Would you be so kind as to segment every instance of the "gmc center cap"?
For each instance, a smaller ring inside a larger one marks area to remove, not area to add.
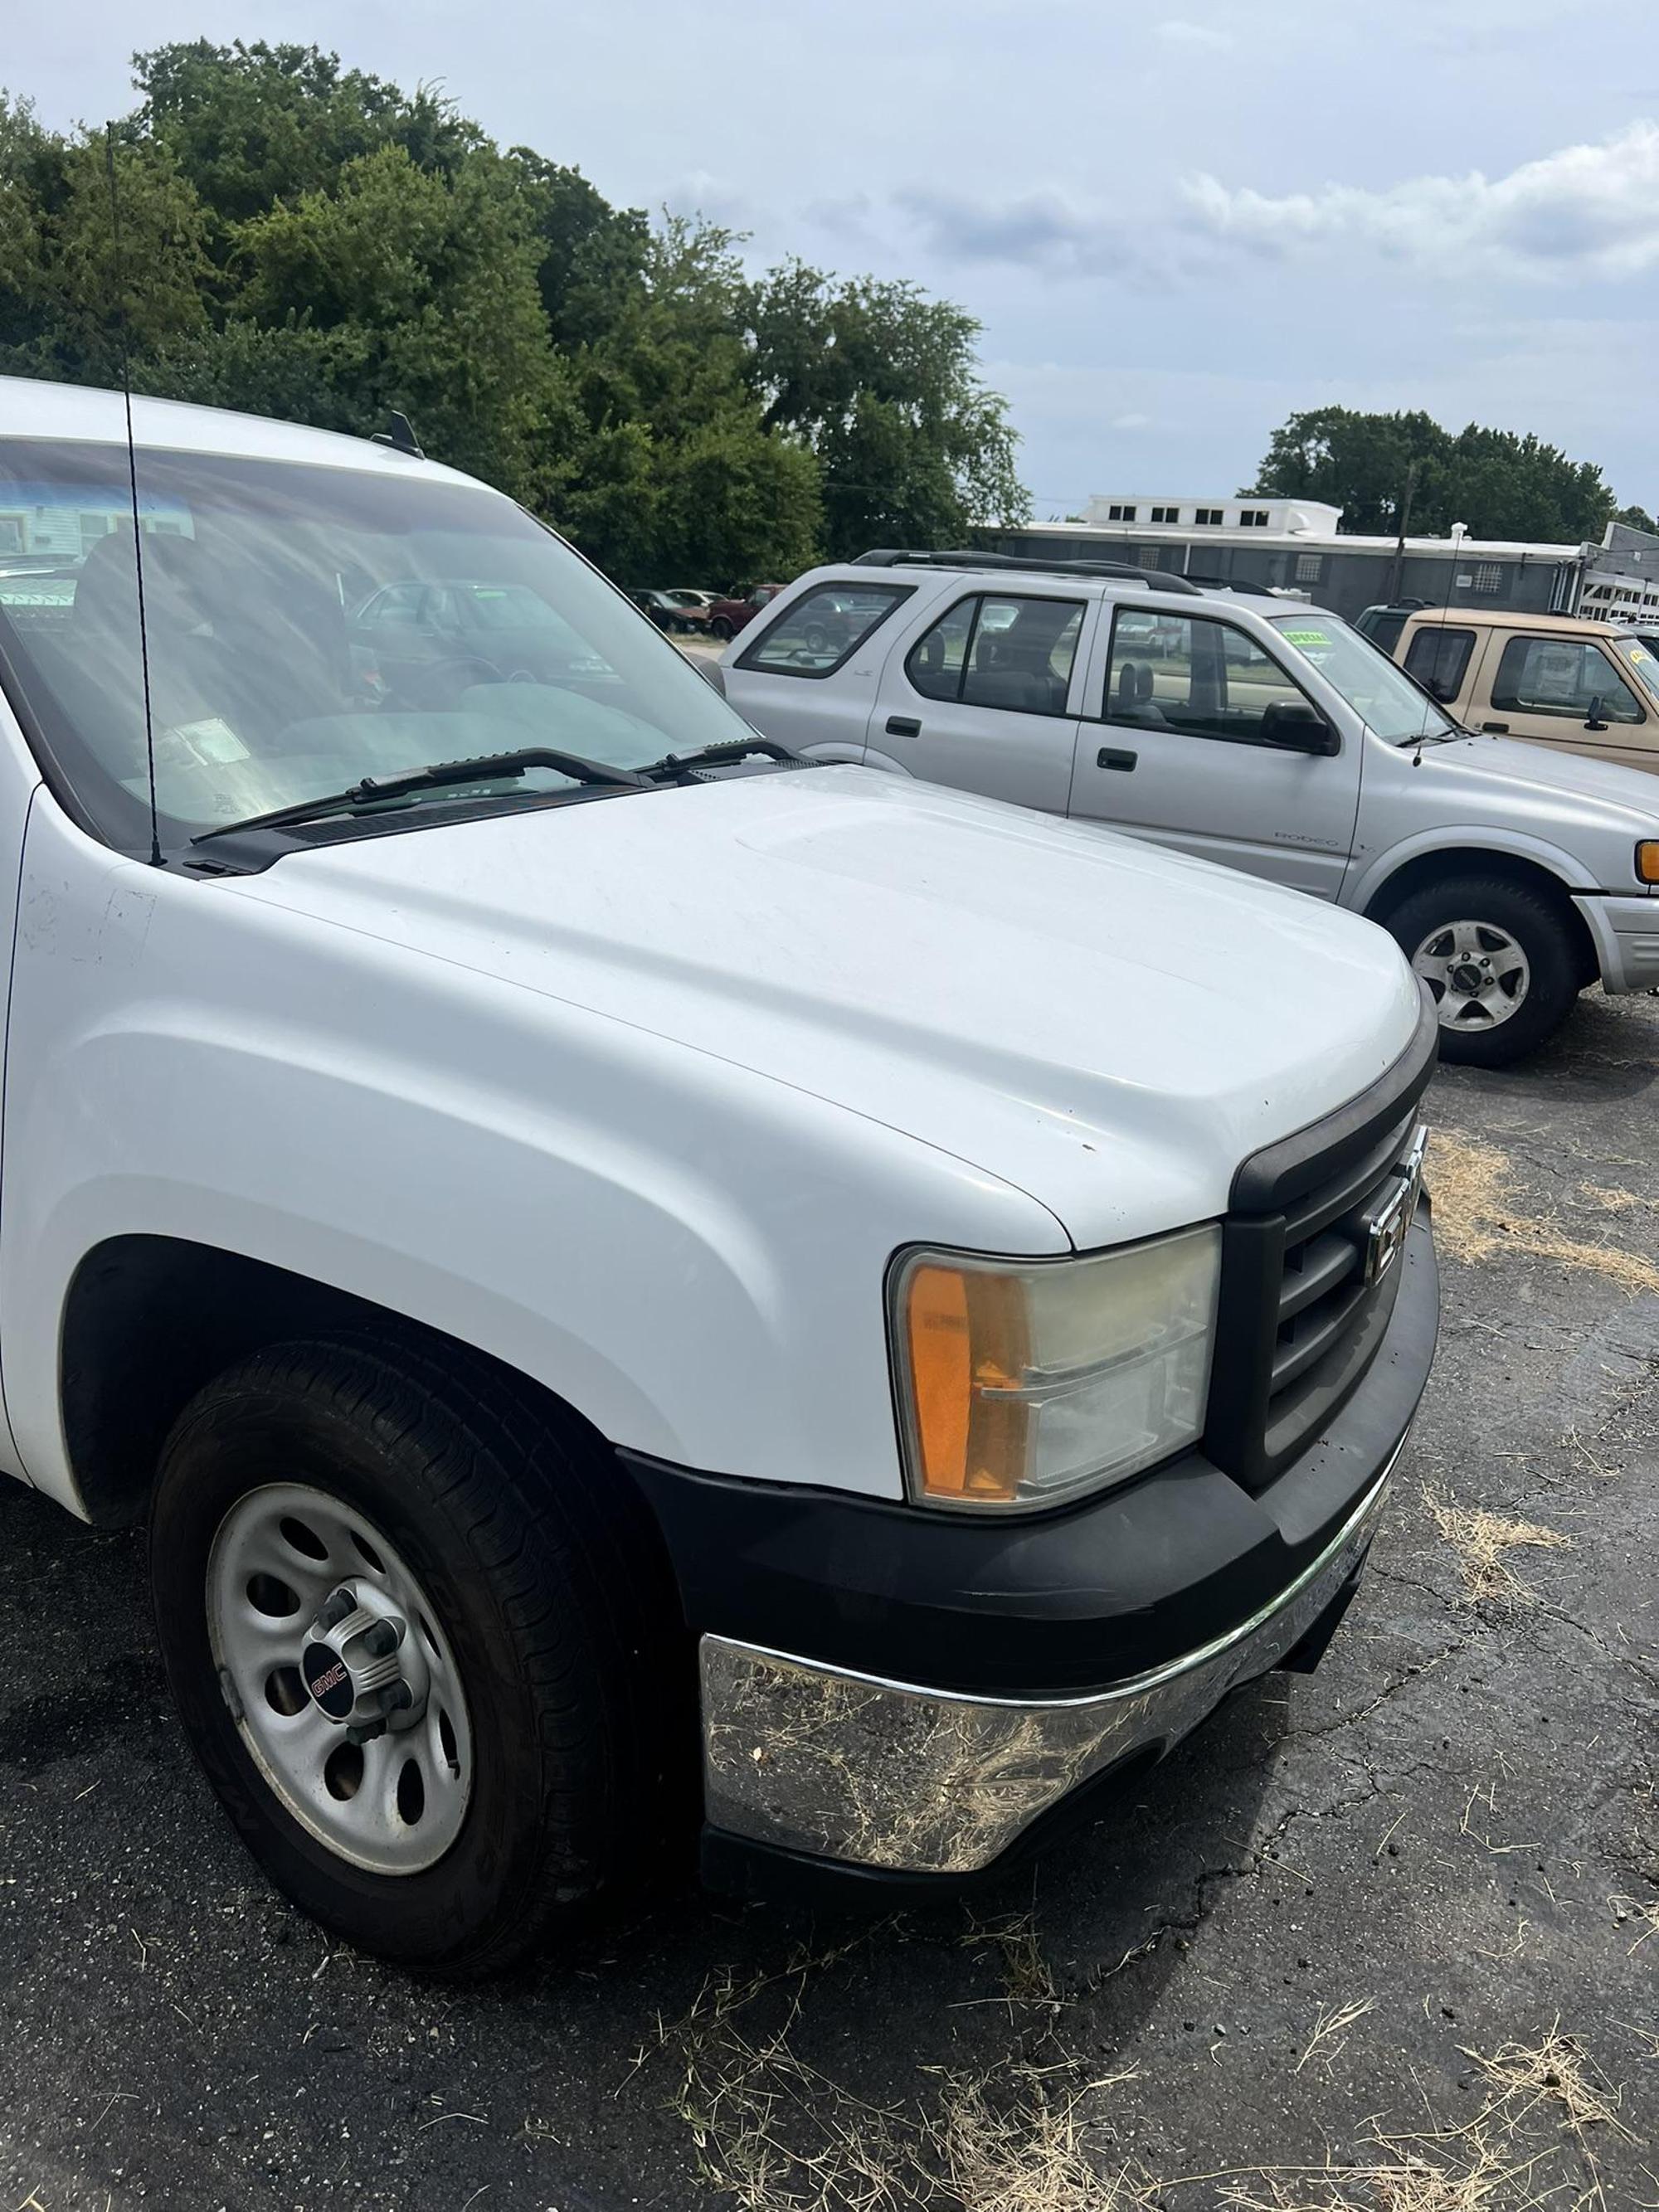
[[[306,1688],[318,1707],[331,1720],[342,1723],[351,1716],[356,1699],[356,1688],[344,1659],[328,1644],[313,1640],[305,1646],[301,1660],[301,1672]]]

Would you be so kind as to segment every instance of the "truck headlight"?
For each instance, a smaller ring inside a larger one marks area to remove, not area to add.
[[[1219,1274],[1220,1229],[1214,1223],[1098,1255],[1024,1263],[921,1249],[905,1255],[891,1277],[891,1323],[902,1454],[909,1493],[919,1504],[965,1509],[1036,1509],[1119,1482],[1196,1440],[1204,1425]]]

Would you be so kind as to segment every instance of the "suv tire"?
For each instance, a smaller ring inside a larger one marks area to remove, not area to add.
[[[710,633],[715,638],[724,642],[729,641],[734,634],[731,620],[722,616],[713,617],[709,625]]]
[[[270,1877],[304,1911],[356,1945],[428,1971],[467,1977],[502,1971],[661,1856],[690,1807],[695,1672],[665,1561],[645,1505],[610,1455],[556,1422],[536,1392],[489,1364],[392,1338],[339,1337],[257,1352],[204,1389],[181,1414],[163,1450],[150,1517],[150,1571],[159,1638],[170,1683],[199,1762],[244,1839]],[[418,1717],[367,1723],[373,1741],[358,1749],[308,1684],[345,1674],[307,1640],[348,1581],[359,1605],[404,1614],[376,1632],[420,1686]],[[333,1773],[355,1763],[359,1782],[343,1800]]]
[[[1382,919],[1421,977],[1428,981],[1440,1007],[1440,1055],[1447,1061],[1492,1067],[1508,1065],[1534,1050],[1560,1026],[1581,988],[1577,952],[1567,921],[1548,893],[1501,875],[1448,874],[1412,893]]]

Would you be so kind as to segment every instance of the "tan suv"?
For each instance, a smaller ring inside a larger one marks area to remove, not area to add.
[[[1392,647],[1394,656],[1466,727],[1659,773],[1659,661],[1640,635],[1613,625],[1562,617],[1457,609],[1419,611],[1408,614]]]

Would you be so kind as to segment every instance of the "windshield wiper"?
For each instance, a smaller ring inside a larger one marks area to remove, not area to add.
[[[770,739],[757,734],[747,738],[728,740],[706,745],[683,755],[670,752],[635,771],[641,780],[664,780],[709,767],[735,763],[757,755],[781,764],[805,765],[803,756]]]
[[[193,845],[232,834],[305,823],[341,811],[454,785],[517,777],[534,768],[550,769],[586,786],[623,788],[650,788],[648,774],[611,766],[553,748],[526,747],[492,755],[431,764],[389,777],[368,777],[343,791],[303,800],[196,834],[191,841]]]

